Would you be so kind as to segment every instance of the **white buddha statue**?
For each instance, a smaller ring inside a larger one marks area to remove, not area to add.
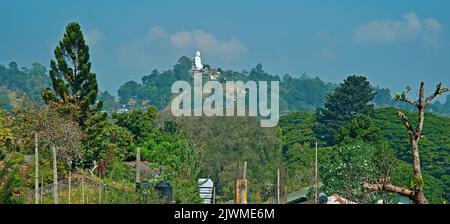
[[[194,60],[195,70],[197,71],[201,71],[203,70],[203,66],[202,64],[200,51],[196,51],[196,55]]]

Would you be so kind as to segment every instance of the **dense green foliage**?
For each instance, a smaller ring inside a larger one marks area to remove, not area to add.
[[[0,160],[2,160],[6,154],[5,152],[12,144],[14,139],[13,138],[13,134],[11,128],[8,127],[10,121],[9,120],[4,114],[2,110],[0,110]]]
[[[204,178],[209,177],[215,182],[217,194],[221,196],[217,201],[228,201],[234,199],[234,185],[237,178],[242,177],[243,163],[247,161],[247,176],[249,180],[250,200],[253,204],[268,201],[276,183],[276,169],[282,165],[281,150],[281,144],[279,136],[275,128],[261,128],[258,119],[253,117],[185,117],[177,119],[180,125],[181,133],[193,142],[203,149],[203,165],[200,175]],[[166,113],[162,113],[159,118],[161,121],[175,119]]]
[[[283,146],[285,147],[284,152],[288,148],[292,147],[297,144],[298,145],[302,145],[306,144],[307,147],[313,147],[316,141],[319,141],[316,136],[313,130],[314,121],[314,114],[307,112],[298,112],[296,113],[292,113],[281,117],[279,122],[279,126],[281,127],[283,135]]]
[[[380,143],[381,139],[382,139],[381,132],[375,125],[374,121],[370,117],[366,115],[360,114],[362,115],[358,115],[347,124],[342,127],[338,132],[337,137],[337,142],[343,144],[349,144],[355,141],[361,141],[372,144],[376,144]]]
[[[151,106],[145,111],[134,110],[129,113],[113,114],[112,117],[115,121],[116,124],[129,130],[135,137],[134,142],[137,144],[141,144],[148,139],[151,138],[154,131],[153,122],[157,115],[158,111],[155,107]]]
[[[24,196],[20,194],[26,188],[25,181],[25,176],[21,169],[21,165],[23,162],[23,156],[17,153],[11,153],[5,159],[5,163],[0,165],[0,204],[13,204],[24,203],[26,200]]]
[[[96,102],[98,91],[98,87],[95,73],[91,73],[91,65],[89,52],[89,48],[86,44],[79,24],[73,22],[68,24],[63,38],[55,49],[54,53],[56,61],[51,60],[50,65],[50,76],[53,89],[47,88],[42,93],[43,98],[47,104],[51,102],[66,103],[76,104],[81,110],[80,116],[76,119],[83,125],[92,109],[91,106],[96,104],[97,109],[101,109],[101,103]]]
[[[373,114],[373,105],[369,104],[372,100],[374,96],[373,88],[366,77],[353,75],[348,77],[331,93],[327,95],[324,108],[319,108],[316,110],[315,117],[317,121],[314,127],[315,132],[317,137],[324,140],[329,145],[334,145],[336,142],[336,137],[338,132],[341,127],[351,121],[356,116],[361,113],[362,114],[370,115]]]
[[[450,131],[450,119],[445,117],[440,117],[427,112],[425,115],[425,119],[420,146],[420,156],[422,165],[422,169],[432,176],[443,182],[446,185],[444,197],[448,200],[450,196],[450,184],[449,180],[450,170],[450,139],[449,135]],[[384,137],[390,145],[395,151],[398,158],[411,164],[411,153],[406,130],[396,116],[398,109],[390,108],[386,108],[384,109],[377,109],[376,114],[374,119],[377,126],[382,128]],[[415,113],[409,112],[404,112],[407,117],[416,117]],[[415,120],[411,121],[415,124]]]
[[[381,173],[389,173],[393,184],[404,187],[409,187],[413,178],[410,149],[406,131],[396,115],[398,110],[394,108],[375,109],[375,114],[372,119],[364,115],[358,116],[340,129],[339,138],[344,146],[358,146],[353,144],[358,141],[365,141],[365,148],[371,148],[371,145],[376,146],[374,155],[379,157],[374,164]],[[427,113],[424,129],[424,136],[421,143],[421,158],[424,181],[425,194],[431,203],[442,203],[444,199],[448,201],[448,190],[450,186],[448,180],[449,143],[450,139],[448,135],[449,119]],[[283,133],[284,163],[289,167],[290,181],[290,187],[295,190],[312,184],[313,176],[314,151],[313,147],[316,140],[313,132],[314,118],[313,113],[299,112],[280,117],[280,127]],[[319,147],[319,174],[323,171],[321,166],[329,166],[331,161],[336,161],[330,156],[338,156],[335,148]],[[390,153],[394,152],[397,159],[392,163]],[[407,116],[414,117],[413,113],[405,112]],[[379,148],[383,150],[376,153]],[[395,164],[392,168],[390,164]],[[335,187],[336,192],[339,187]]]
[[[173,187],[174,193],[174,200],[178,203],[197,203],[201,202],[198,192],[197,185],[198,178],[202,167],[202,153],[197,147],[178,135],[173,133],[168,133],[163,131],[157,133],[154,138],[149,138],[142,146],[142,157],[146,160],[150,161],[151,168],[160,168],[161,172],[158,177],[159,180],[168,180]]]
[[[129,130],[114,123],[115,122],[104,113],[102,113],[91,117],[87,121],[85,130],[86,136],[84,142],[84,160],[89,161],[104,161],[108,164],[111,164],[115,159],[122,161],[127,158],[129,149],[133,139],[133,135]]]

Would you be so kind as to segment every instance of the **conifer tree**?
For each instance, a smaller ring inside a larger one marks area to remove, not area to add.
[[[324,140],[328,145],[332,145],[336,144],[336,137],[339,130],[341,128],[348,123],[359,114],[363,114],[371,116],[374,112],[373,105],[369,103],[374,99],[374,89],[366,77],[353,75],[346,78],[335,90],[335,91],[327,95],[324,108],[319,108],[316,110],[315,117],[317,121],[313,128],[318,138]]]
[[[96,102],[96,98],[98,93],[98,87],[95,73],[91,73],[91,65],[89,52],[89,48],[86,44],[79,23],[72,22],[67,25],[65,33],[63,38],[54,50],[55,60],[51,60],[49,73],[52,83],[53,89],[48,88],[42,91],[42,96],[46,104],[54,103],[58,105],[74,105],[77,110],[76,120],[83,125],[90,113],[94,110],[100,110],[102,106],[102,102]],[[72,106],[69,108],[75,108]]]

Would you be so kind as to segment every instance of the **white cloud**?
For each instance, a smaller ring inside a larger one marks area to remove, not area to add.
[[[222,40],[218,39],[215,35],[202,30],[198,30],[182,31],[171,33],[167,33],[163,27],[159,26],[155,26],[150,29],[149,34],[150,38],[155,37],[169,42],[171,46],[177,49],[183,50],[192,49],[197,49],[209,55],[213,56],[217,56],[226,59],[237,57],[248,52],[246,48],[238,39],[232,37],[226,40]]]
[[[431,44],[436,44],[442,29],[441,25],[435,18],[420,19],[413,11],[409,13],[405,14],[401,20],[396,20],[390,21],[386,20],[382,21],[373,21],[356,29],[353,34],[353,40],[358,43],[383,43],[385,44],[403,41],[421,40]]]
[[[184,56],[193,57],[196,50],[200,50],[202,54],[205,63],[211,63],[219,66],[228,66],[234,63],[247,53],[247,49],[242,42],[233,37],[226,39],[220,39],[215,35],[206,31],[197,29],[193,30],[173,32],[167,32],[165,28],[160,26],[153,26],[143,35],[133,39],[126,44],[119,47],[116,52],[117,60],[118,64],[124,67],[130,67],[130,65],[141,72],[156,68],[166,68],[173,65],[179,57]]]
[[[92,46],[96,45],[101,39],[102,39],[103,35],[99,30],[90,30],[85,33],[85,39],[87,43],[88,44]]]

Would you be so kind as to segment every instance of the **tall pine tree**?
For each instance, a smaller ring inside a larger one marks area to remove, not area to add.
[[[314,130],[318,138],[326,141],[328,145],[332,145],[336,144],[336,136],[340,128],[349,122],[359,114],[373,115],[374,111],[372,104],[368,104],[374,99],[374,89],[366,77],[353,75],[348,77],[337,87],[335,91],[329,94],[326,99],[325,108],[319,108],[316,110],[315,117],[317,121],[314,126]]]
[[[94,110],[100,110],[102,106],[102,102],[96,102],[98,87],[95,73],[90,72],[91,67],[89,51],[89,47],[86,45],[80,25],[76,21],[68,24],[63,38],[55,49],[54,53],[56,61],[51,60],[49,73],[52,83],[53,89],[48,88],[42,91],[42,96],[46,104],[54,103],[58,105],[69,105],[73,106],[77,109],[76,118],[81,125],[83,125],[90,113]]]

